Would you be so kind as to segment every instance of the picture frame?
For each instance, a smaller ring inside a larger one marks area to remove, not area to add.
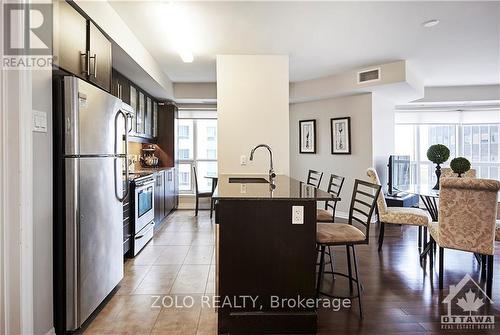
[[[340,118],[330,118],[331,138],[331,154],[351,154],[351,129],[350,125],[351,117],[342,117]]]
[[[304,154],[316,154],[316,120],[299,120],[299,153]]]

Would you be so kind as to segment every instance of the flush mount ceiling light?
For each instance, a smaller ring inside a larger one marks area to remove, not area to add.
[[[433,20],[429,20],[422,23],[422,26],[428,28],[433,27],[439,24],[440,21],[437,19],[431,19]]]
[[[193,21],[188,16],[185,10],[184,10],[172,2],[164,4],[163,12],[166,14],[166,18],[165,22],[168,36],[174,48],[184,63],[189,63],[193,62],[194,58],[192,50],[192,33],[190,25]]]

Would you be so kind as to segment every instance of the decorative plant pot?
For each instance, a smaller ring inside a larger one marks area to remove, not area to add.
[[[434,187],[432,188],[435,190],[439,190],[440,187],[439,187],[441,172],[441,168],[439,163],[438,165],[437,163],[435,172],[437,179],[437,181]]]

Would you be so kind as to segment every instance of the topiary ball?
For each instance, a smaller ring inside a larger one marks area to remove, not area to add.
[[[464,157],[457,157],[452,160],[451,159],[450,165],[451,169],[460,176],[462,174],[470,170],[471,166],[470,161]]]
[[[432,162],[436,164],[440,164],[446,162],[448,159],[450,155],[450,151],[445,145],[441,144],[436,144],[430,146],[427,152],[427,158]]]

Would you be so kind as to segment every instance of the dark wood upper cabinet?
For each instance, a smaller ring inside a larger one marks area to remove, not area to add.
[[[87,38],[87,20],[70,5],[66,2],[60,1],[56,1],[54,4],[54,64],[67,71],[72,73],[81,78],[87,79],[87,66],[86,62]]]
[[[112,47],[111,43],[101,31],[91,22],[89,22],[89,54],[88,58],[89,64],[89,80],[101,87],[109,91],[110,90],[111,80],[112,59],[111,57]]]
[[[56,56],[54,63],[58,67],[83,79],[90,81],[109,92],[111,87],[112,56],[111,58],[112,49],[111,42],[99,29],[94,23],[83,15],[69,3],[64,1],[56,1],[54,4],[54,28],[53,32],[54,56]]]
[[[134,94],[136,94],[135,86],[133,87],[128,79],[117,71],[113,70],[112,72],[112,76],[111,93],[120,99],[124,102],[132,106],[132,108],[136,109],[136,96],[132,97],[132,87],[134,90]]]

